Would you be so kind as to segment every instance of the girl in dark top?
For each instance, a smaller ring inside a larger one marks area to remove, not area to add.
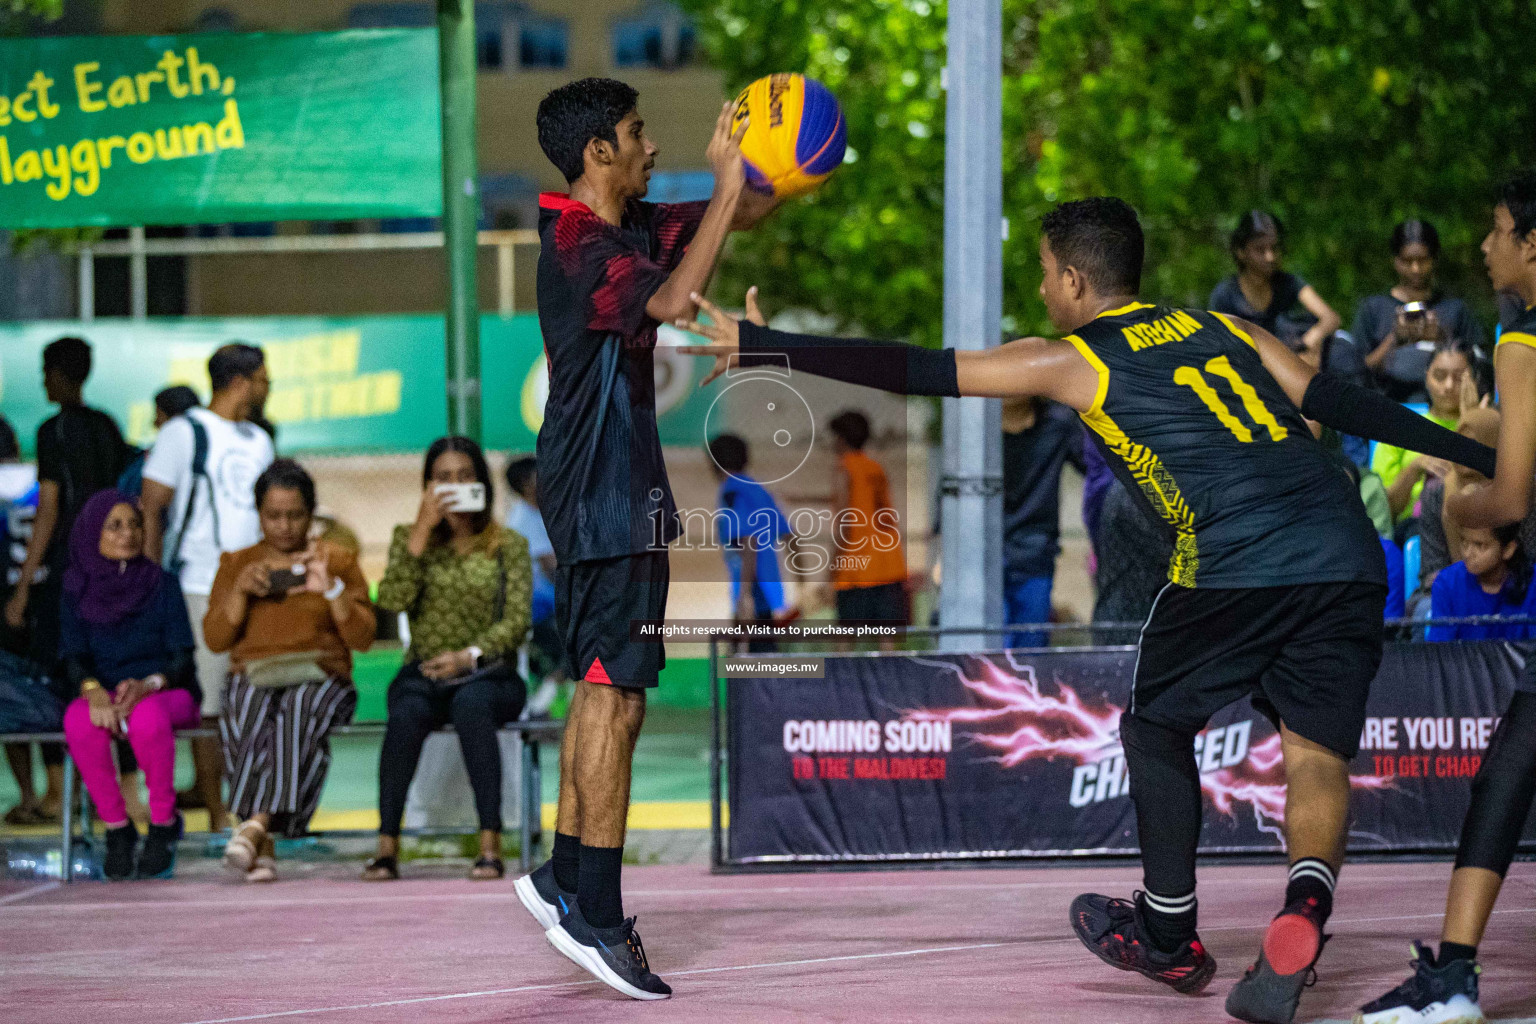
[[[1222,280],[1212,292],[1209,302],[1210,310],[1244,318],[1264,328],[1294,347],[1311,365],[1319,365],[1324,341],[1338,330],[1343,321],[1314,288],[1298,276],[1280,268],[1283,227],[1270,213],[1254,210],[1244,214],[1230,237],[1230,248],[1239,271]],[[1306,328],[1288,315],[1299,302],[1316,321]]]
[[[200,694],[192,665],[193,638],[179,581],[143,554],[143,520],[132,499],[113,488],[97,493],[85,503],[71,531],[61,610],[61,657],[70,682],[80,694],[64,712],[64,732],[87,789],[108,831],[103,871],[108,879],[120,880],[134,875],[138,834],[125,809],[111,750],[113,739],[126,736],[146,777],[151,818],[147,839],[136,863],[141,878],[170,877],[182,824],[174,803],[174,730],[199,723]]]
[[[1424,376],[1438,341],[1455,340],[1479,350],[1484,341],[1483,328],[1462,300],[1439,291],[1434,282],[1435,265],[1441,249],[1437,230],[1427,221],[1413,219],[1398,224],[1391,233],[1391,249],[1397,282],[1388,292],[1365,297],[1357,308],[1352,329],[1356,343],[1366,351],[1365,363],[1388,394],[1398,401],[1424,401]]]

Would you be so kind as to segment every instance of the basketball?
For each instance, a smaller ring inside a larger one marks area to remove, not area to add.
[[[745,160],[748,185],[756,191],[786,199],[815,190],[843,161],[846,145],[846,124],[836,97],[821,83],[800,74],[780,73],[757,79],[738,95],[733,116],[733,129],[744,119],[751,118],[740,144]]]

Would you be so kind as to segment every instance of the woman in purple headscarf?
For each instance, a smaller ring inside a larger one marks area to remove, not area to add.
[[[103,870],[108,879],[170,877],[183,824],[174,804],[174,730],[199,723],[200,696],[192,659],[194,642],[179,582],[143,554],[143,519],[134,499],[112,488],[89,498],[71,531],[61,613],[61,658],[80,695],[65,709],[64,728],[69,747],[108,834]],[[151,821],[143,850],[138,852],[138,831],[127,815],[112,758],[112,740],[126,737],[146,777]]]

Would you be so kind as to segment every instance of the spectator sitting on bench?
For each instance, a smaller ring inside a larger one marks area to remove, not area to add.
[[[225,863],[253,883],[276,879],[274,832],[291,837],[303,836],[319,802],[330,761],[329,731],[350,721],[356,705],[351,651],[365,651],[373,641],[376,625],[367,585],[354,556],[330,542],[308,540],[316,499],[313,478],[294,461],[279,458],[255,481],[254,497],[263,537],[259,544],[221,556],[203,625],[207,648],[216,653],[229,652],[231,668],[220,722],[226,773],[231,782],[230,808],[244,820],[226,846]]]
[[[176,809],[174,783],[175,729],[198,725],[201,694],[193,667],[194,641],[178,579],[144,556],[143,518],[130,497],[114,489],[100,491],[85,503],[71,531],[60,618],[60,654],[69,681],[81,694],[65,709],[64,732],[86,787],[107,830],[103,872],[109,880],[170,877],[183,822]],[[135,863],[138,832],[127,812],[112,754],[112,740],[125,734],[144,773],[149,794],[150,822],[147,839]]]
[[[371,881],[397,880],[400,827],[408,793],[426,737],[451,721],[458,737],[479,820],[480,854],[469,875],[474,880],[494,880],[506,873],[500,856],[502,768],[497,730],[519,716],[526,698],[526,685],[516,672],[515,658],[529,627],[533,574],[527,539],[494,521],[492,480],[481,446],[466,437],[444,437],[433,443],[427,452],[423,474],[424,491],[415,523],[395,527],[386,572],[378,591],[379,607],[408,615],[411,647],[387,694],[388,719],[379,764],[380,831],[377,856],[366,865],[362,878]],[[478,501],[471,492],[480,484]]]

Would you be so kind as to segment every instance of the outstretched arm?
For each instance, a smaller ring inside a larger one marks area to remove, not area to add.
[[[744,367],[787,363],[794,370],[900,394],[981,397],[1044,396],[1084,412],[1093,406],[1098,384],[1097,374],[1071,344],[1039,338],[1020,339],[995,348],[977,351],[935,350],[898,342],[796,334],[768,329],[757,306],[755,287],[747,295],[747,320],[738,320],[696,293],[690,297],[711,319],[711,324],[678,319],[676,326],[708,338],[712,344],[682,347],[684,353],[716,357],[716,366],[700,385],[707,384],[734,364]]]
[[[1495,451],[1443,427],[1373,390],[1355,385],[1333,374],[1320,373],[1266,330],[1239,318],[1222,316],[1232,330],[1253,343],[1266,369],[1305,416],[1347,434],[1360,436],[1473,468],[1486,475],[1493,476]]]

